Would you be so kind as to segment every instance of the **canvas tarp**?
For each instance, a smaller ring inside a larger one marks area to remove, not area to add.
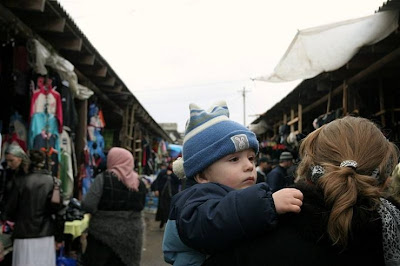
[[[284,82],[312,78],[323,72],[327,72],[335,70],[341,67],[345,64],[359,51],[361,47],[371,45],[377,43],[385,38],[398,28],[398,10],[392,10],[390,11],[378,12],[373,15],[312,28],[298,31],[298,32],[272,74],[255,78],[258,80],[273,82]]]

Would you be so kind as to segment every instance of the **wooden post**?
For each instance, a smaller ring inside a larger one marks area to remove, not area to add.
[[[383,84],[382,79],[379,79],[379,97],[380,113],[381,124],[383,128],[384,127],[386,126],[385,119],[385,108],[384,101]]]
[[[291,108],[290,119],[292,121],[294,120],[295,116],[294,110],[295,109]],[[290,128],[290,132],[294,132],[295,130],[294,123],[291,123]]]
[[[75,100],[78,117],[78,125],[76,129],[75,148],[77,162],[78,168],[84,161],[83,151],[86,143],[87,133],[87,120],[88,104],[88,100],[79,101],[81,100]],[[79,188],[79,178],[74,178],[74,188],[73,193],[75,198],[81,199],[81,192]]]
[[[302,133],[302,105],[300,104],[298,104],[298,132],[301,133]]]
[[[134,141],[134,147],[133,152],[134,158],[137,162],[138,168],[138,173],[141,174],[142,172],[142,144],[142,133],[140,127],[138,123],[137,122],[134,128],[134,133],[133,137]]]
[[[129,145],[128,146],[134,150],[134,141],[133,134],[135,119],[134,117],[135,113],[135,108],[133,105],[131,109],[131,114],[129,124],[129,143],[128,141]]]
[[[348,84],[347,86],[345,79],[343,82],[343,96],[342,100],[343,106],[343,115],[346,116],[348,112],[347,108],[348,94]]]
[[[327,109],[326,113],[329,113],[331,106],[332,91],[332,87],[331,89],[330,87],[328,97]]]
[[[126,147],[128,143],[128,137],[127,139],[128,133],[128,120],[129,110],[129,106],[127,106],[124,111],[123,117],[122,120],[122,127],[120,133],[120,137],[121,145],[122,147]]]

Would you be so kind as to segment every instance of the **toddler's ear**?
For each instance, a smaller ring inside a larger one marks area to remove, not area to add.
[[[209,181],[203,173],[198,173],[194,178],[194,179],[196,182],[201,184],[202,183],[208,183]]]

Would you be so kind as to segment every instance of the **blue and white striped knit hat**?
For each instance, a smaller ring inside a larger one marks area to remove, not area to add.
[[[181,177],[193,178],[197,174],[205,169],[213,163],[226,155],[251,148],[257,153],[259,149],[259,143],[254,133],[242,125],[229,119],[229,111],[225,100],[212,105],[208,112],[193,104],[189,104],[190,112],[190,117],[187,123],[183,143],[183,158],[174,162],[173,167],[174,173]]]

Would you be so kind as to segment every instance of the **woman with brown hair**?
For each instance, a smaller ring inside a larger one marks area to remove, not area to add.
[[[384,198],[386,182],[398,161],[398,150],[394,144],[388,141],[377,126],[367,119],[355,117],[344,117],[325,125],[311,133],[301,143],[300,152],[301,162],[297,170],[298,179],[295,185],[304,195],[303,205],[300,214],[289,213],[279,217],[278,227],[267,235],[242,244],[231,250],[212,256],[204,265],[400,265],[400,211],[388,200]]]
[[[13,260],[12,264],[16,266],[45,265],[51,266],[55,264],[55,244],[62,242],[63,232],[63,227],[57,227],[56,222],[53,217],[59,209],[51,205],[51,198],[53,190],[54,180],[50,172],[44,168],[45,164],[45,153],[39,150],[30,150],[29,157],[31,162],[30,166],[31,170],[29,174],[19,177],[14,180],[15,184],[9,200],[6,207],[6,215],[9,220],[15,222],[15,226],[12,235],[14,240],[13,245]]]

